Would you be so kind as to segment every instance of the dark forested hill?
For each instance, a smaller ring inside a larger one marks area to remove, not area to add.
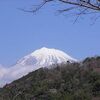
[[[45,68],[42,68],[33,72],[32,72],[25,76],[15,81],[10,84],[5,85],[4,87],[0,89],[0,100],[100,100],[100,57],[94,57],[90,58],[86,58],[83,62],[78,63],[74,63],[64,64],[53,66],[54,68],[49,69]]]

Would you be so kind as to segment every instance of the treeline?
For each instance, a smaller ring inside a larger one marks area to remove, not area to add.
[[[43,68],[40,69],[30,73],[27,75],[18,80],[15,81],[10,84],[5,85],[1,90],[0,88],[0,100],[100,100],[100,57],[93,57],[91,58],[87,58],[83,61],[79,63],[72,63],[57,65],[53,65],[51,69]]]

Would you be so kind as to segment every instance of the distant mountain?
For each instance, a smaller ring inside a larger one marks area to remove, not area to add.
[[[21,78],[21,77],[26,75],[30,72],[34,71],[40,68],[45,67],[50,68],[51,65],[58,65],[62,63],[71,63],[76,62],[78,61],[62,51],[55,49],[51,49],[44,47],[42,48],[37,50],[24,57],[23,57],[14,65],[9,68],[3,69],[4,68],[0,68],[1,72],[0,77],[0,86],[2,86],[15,80]]]
[[[9,84],[7,84],[2,88],[0,90],[0,100],[100,100],[100,57],[90,57],[92,58],[87,58],[82,62],[77,62],[66,64],[65,63],[57,66],[53,65],[52,64],[52,69],[45,68],[41,68],[32,72],[25,76]]]
[[[78,61],[77,60],[71,57],[67,54],[60,50],[55,49],[51,49],[44,47],[40,49],[39,49],[24,57],[17,62],[17,64],[25,66],[31,66],[44,67],[48,67],[53,64],[58,64],[70,62],[70,63],[74,62]]]

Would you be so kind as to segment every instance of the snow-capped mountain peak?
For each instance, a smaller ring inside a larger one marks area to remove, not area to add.
[[[24,57],[17,62],[17,64],[23,65],[24,66],[28,65],[29,67],[29,65],[34,66],[40,66],[44,67],[49,66],[53,64],[57,64],[69,62],[76,62],[77,60],[71,57],[67,54],[62,51],[55,49],[51,49],[44,47],[40,49],[39,49]]]
[[[37,50],[24,57],[21,59],[14,65],[9,68],[3,68],[1,65],[0,70],[1,70],[0,79],[0,83],[1,81],[0,86],[6,85],[4,84],[9,83],[15,80],[20,78],[25,75],[26,75],[31,72],[36,70],[42,67],[45,67],[50,68],[50,65],[54,64],[58,64],[70,62],[73,63],[71,62],[76,62],[77,60],[71,57],[62,51],[55,49],[51,49],[44,47],[42,48]]]

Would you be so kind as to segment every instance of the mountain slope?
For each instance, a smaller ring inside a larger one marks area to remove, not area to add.
[[[0,90],[0,100],[100,100],[100,70],[98,73],[97,68],[100,69],[100,57],[94,57],[92,58],[88,58],[83,61],[84,62],[78,63],[62,64],[58,66],[57,67],[53,66],[53,69],[41,68],[27,75],[20,79],[15,81],[10,84],[8,84],[1,89]]]

